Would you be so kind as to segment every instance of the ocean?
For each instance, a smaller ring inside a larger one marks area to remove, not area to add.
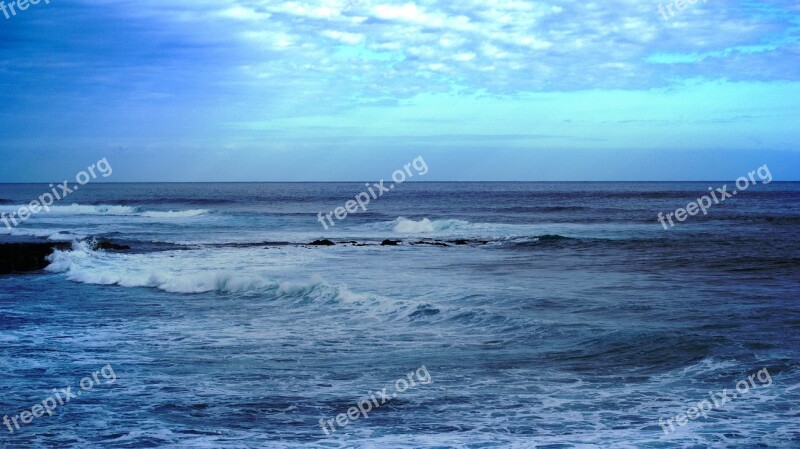
[[[41,272],[0,276],[0,417],[0,448],[799,448],[800,441],[800,183],[758,184],[666,230],[657,217],[682,207],[725,182],[659,183],[405,183],[373,200],[366,211],[355,212],[325,228],[319,219],[368,188],[357,183],[89,184],[11,230],[0,224],[0,241],[65,242]],[[9,214],[51,189],[43,184],[0,184],[0,211]],[[334,245],[308,245],[325,239]]]

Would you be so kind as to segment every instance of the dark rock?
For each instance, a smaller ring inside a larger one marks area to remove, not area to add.
[[[427,245],[438,246],[447,247],[451,246],[446,243],[437,241],[419,241],[414,244],[416,245]]]
[[[347,241],[343,242],[340,242],[340,244],[343,244],[358,247],[370,246],[369,244],[365,243],[360,243],[356,241]]]
[[[386,239],[388,240],[384,240],[381,244],[381,246],[397,246],[401,243],[400,241],[390,240]]]
[[[70,243],[49,243],[20,243],[0,244],[0,275],[7,274],[31,272],[40,270],[44,268],[48,265],[47,257],[56,249],[69,249]]]
[[[262,242],[250,242],[230,243],[226,243],[208,244],[207,246],[222,248],[230,247],[235,248],[244,248],[267,247],[265,248],[280,246],[287,246],[292,245],[288,242],[278,242],[264,241]]]
[[[99,240],[96,244],[96,249],[101,250],[121,251],[130,250],[130,246],[117,244],[107,240]]]
[[[480,240],[471,240],[461,239],[457,239],[455,240],[450,240],[449,242],[454,244],[457,245],[462,245],[475,244],[484,245],[488,243],[488,241]]]
[[[329,240],[325,239],[323,240],[315,240],[315,241],[308,244],[308,245],[313,246],[333,246],[336,244],[335,243]]]

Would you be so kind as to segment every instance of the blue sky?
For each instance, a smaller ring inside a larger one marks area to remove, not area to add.
[[[251,0],[116,0],[94,1],[43,0],[7,19],[0,12],[0,182],[63,180],[105,156],[115,169],[112,181],[289,181],[381,179],[421,154],[430,165],[429,180],[730,180],[767,163],[777,180],[800,180],[800,4],[793,0],[729,1],[701,0],[680,10],[665,0],[552,1],[422,0],[416,2],[367,0],[263,1]]]

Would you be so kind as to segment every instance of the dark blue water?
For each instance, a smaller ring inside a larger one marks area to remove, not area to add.
[[[656,215],[674,211],[723,183],[405,183],[325,231],[316,219],[365,190],[364,184],[92,184],[12,230],[0,226],[0,239],[36,238],[72,242],[72,250],[58,251],[44,273],[0,277],[0,414],[13,418],[70,386],[83,394],[25,425],[0,427],[1,448],[348,448],[567,448],[800,447],[800,209],[800,183],[758,184],[665,232]],[[667,432],[661,424],[724,389],[735,393],[737,383],[760,371],[737,398]],[[0,211],[10,213],[49,190],[46,185],[0,185]],[[326,434],[320,426],[385,388],[395,397]],[[92,240],[103,238],[132,247],[124,252],[96,250]],[[331,239],[336,246],[305,246],[315,239]],[[83,392],[78,383],[88,375],[94,388]],[[416,383],[401,393],[399,378]],[[380,246],[386,238],[399,242],[398,246]]]

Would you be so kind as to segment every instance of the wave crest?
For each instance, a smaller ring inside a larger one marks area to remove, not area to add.
[[[66,274],[67,279],[80,283],[106,285],[117,285],[125,287],[144,287],[155,288],[172,293],[202,293],[216,291],[229,293],[250,291],[265,288],[271,285],[262,277],[252,274],[243,274],[232,270],[206,271],[197,271],[187,272],[183,270],[177,271],[161,270],[140,264],[134,263],[142,255],[111,255],[96,251],[92,247],[92,243],[87,241],[73,242],[71,249],[65,251],[57,250],[47,258],[50,264],[46,269],[47,271]]]
[[[144,217],[153,218],[187,218],[194,217],[207,214],[210,211],[203,209],[193,209],[195,210],[175,211],[152,211],[142,212],[140,215]]]
[[[129,206],[109,205],[82,205],[74,203],[67,206],[50,206],[50,213],[67,214],[92,215],[131,215],[136,213],[137,209]]]
[[[189,218],[207,214],[210,210],[202,209],[181,210],[173,211],[144,210],[140,207],[117,205],[85,205],[74,203],[70,205],[55,205],[49,206],[49,211],[43,209],[40,214],[73,215],[90,215],[113,216],[140,216],[140,217],[165,219],[176,218]],[[14,213],[23,206],[6,206],[0,207],[0,212]]]
[[[418,234],[431,233],[450,230],[461,229],[468,227],[470,223],[466,221],[449,219],[445,220],[432,220],[425,218],[419,221],[414,221],[403,217],[399,217],[394,221],[395,225],[393,229],[395,233],[406,234]]]

